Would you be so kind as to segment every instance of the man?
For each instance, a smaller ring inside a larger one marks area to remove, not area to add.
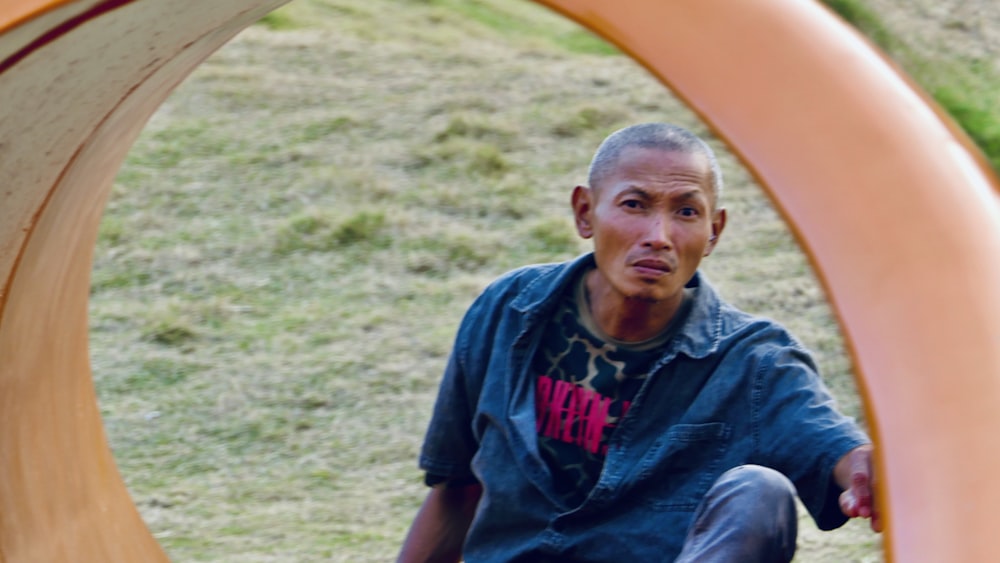
[[[405,541],[399,561],[677,561],[789,561],[794,554],[796,529],[794,495],[796,491],[822,530],[838,527],[849,517],[871,517],[873,530],[881,529],[872,494],[871,446],[867,437],[835,408],[807,352],[779,324],[742,313],[722,301],[697,268],[716,246],[726,224],[726,211],[719,206],[723,179],[714,154],[706,144],[685,129],[665,124],[641,124],[614,133],[602,143],[591,164],[588,185],[575,187],[571,202],[579,235],[593,241],[593,253],[567,263],[531,266],[511,272],[491,284],[467,311],[445,373],[420,460],[431,489]]]

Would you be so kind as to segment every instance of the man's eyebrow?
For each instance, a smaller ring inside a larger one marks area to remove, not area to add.
[[[710,201],[710,196],[708,192],[700,188],[694,188],[675,194],[671,194],[667,196],[670,200],[679,201],[689,201],[702,199],[706,201]],[[646,200],[650,200],[656,197],[649,191],[639,186],[630,185],[614,196],[616,200],[626,197],[636,196]]]
[[[702,198],[709,199],[709,194],[705,190],[699,189],[692,189],[681,193],[674,196],[675,199],[684,200],[688,200]]]
[[[618,193],[618,197],[629,195],[636,195],[648,199],[651,197],[650,193],[646,190],[640,187],[636,186],[629,186]]]

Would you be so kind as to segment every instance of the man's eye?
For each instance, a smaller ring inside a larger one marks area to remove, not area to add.
[[[637,200],[626,200],[621,203],[623,207],[631,209],[638,209],[642,208],[642,203]]]
[[[681,216],[688,217],[695,217],[699,215],[698,210],[692,207],[683,207],[678,212]]]

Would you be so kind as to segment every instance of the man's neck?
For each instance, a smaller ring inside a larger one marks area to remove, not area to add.
[[[675,299],[658,301],[630,299],[612,291],[606,283],[602,283],[599,272],[595,269],[588,272],[585,281],[588,304],[592,318],[605,333],[615,339],[627,342],[641,342],[655,337],[668,327],[683,303],[683,294],[678,295]]]

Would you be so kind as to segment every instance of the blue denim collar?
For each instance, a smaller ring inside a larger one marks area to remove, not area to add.
[[[705,358],[719,349],[722,336],[723,304],[717,292],[699,270],[685,286],[694,289],[694,303],[689,317],[673,338],[670,357],[682,353],[692,358]],[[565,264],[555,264],[532,281],[512,300],[510,306],[515,310],[525,315],[525,328],[530,329],[540,320],[548,319],[547,312],[553,309],[569,286],[583,271],[596,266],[593,253],[587,253]]]

